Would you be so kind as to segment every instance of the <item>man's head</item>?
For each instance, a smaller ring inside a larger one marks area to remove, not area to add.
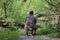
[[[31,10],[29,14],[32,15],[33,15],[34,12],[32,11]]]

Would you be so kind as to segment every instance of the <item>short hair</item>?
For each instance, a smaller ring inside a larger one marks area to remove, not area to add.
[[[34,12],[32,11],[30,11],[30,15],[33,15]]]

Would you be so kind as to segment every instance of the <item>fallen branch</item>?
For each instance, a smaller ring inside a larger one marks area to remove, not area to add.
[[[51,28],[54,29],[59,32],[60,32],[60,29],[58,29],[54,27]]]

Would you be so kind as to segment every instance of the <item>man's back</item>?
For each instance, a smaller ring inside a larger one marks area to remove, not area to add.
[[[30,15],[26,18],[26,22],[27,21],[28,21],[31,19],[32,23],[35,24],[36,24],[36,17],[32,15]],[[27,20],[27,19],[29,18],[29,20]]]

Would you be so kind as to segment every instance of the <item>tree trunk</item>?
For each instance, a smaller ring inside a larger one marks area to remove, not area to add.
[[[7,18],[7,13],[6,15],[7,11],[6,12],[7,8],[7,0],[6,1],[6,3],[4,3],[4,8],[5,14],[5,18]]]

